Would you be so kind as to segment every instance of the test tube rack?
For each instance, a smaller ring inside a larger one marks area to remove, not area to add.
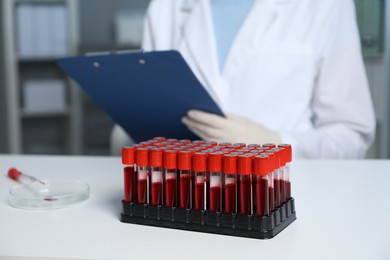
[[[259,239],[269,239],[274,237],[292,223],[296,219],[295,202],[293,197],[279,207],[268,216],[263,216],[232,214],[228,214],[220,212],[212,212],[187,209],[182,209],[174,207],[170,208],[162,206],[153,206],[146,204],[142,205],[134,203],[122,201],[122,205],[121,222],[135,224],[168,228],[183,230],[235,236]]]

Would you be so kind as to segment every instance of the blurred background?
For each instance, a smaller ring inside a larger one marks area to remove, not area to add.
[[[143,17],[149,0],[1,0],[0,5],[0,153],[109,155],[109,138],[114,122],[81,91],[78,86],[64,75],[54,62],[55,57],[74,55],[111,50],[140,49]],[[368,154],[367,158],[390,158],[389,130],[390,126],[390,93],[389,89],[390,85],[390,6],[383,0],[355,0],[357,16],[362,45],[362,49],[374,104],[377,122],[376,139]]]

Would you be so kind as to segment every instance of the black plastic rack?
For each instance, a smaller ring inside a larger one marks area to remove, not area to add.
[[[263,217],[251,215],[229,214],[219,212],[217,213],[212,212],[187,209],[173,208],[169,208],[162,206],[141,205],[134,203],[129,203],[122,201],[122,205],[121,222],[144,225],[161,227],[200,232],[260,239],[269,239],[274,237],[289,225],[296,219],[295,204],[294,199],[292,198],[279,207],[268,216]]]

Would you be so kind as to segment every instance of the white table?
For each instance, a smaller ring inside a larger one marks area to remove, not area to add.
[[[0,259],[20,259],[16,256],[27,257],[69,258],[86,259],[183,259],[271,259],[370,259],[381,260],[390,259],[390,161],[297,161],[292,164],[292,193],[296,200],[297,220],[272,240],[260,240],[191,232],[121,223],[119,219],[121,209],[122,189],[122,167],[119,157],[11,156],[1,155],[0,163]],[[91,185],[91,196],[89,200],[78,205],[64,209],[41,211],[34,211],[15,209],[7,204],[8,191],[15,183],[6,177],[7,170],[13,165],[23,171],[44,179],[70,180],[79,179]]]

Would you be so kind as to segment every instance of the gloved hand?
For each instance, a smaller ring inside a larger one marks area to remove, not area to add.
[[[229,142],[236,143],[240,142],[249,144],[254,143],[262,144],[263,143],[282,143],[279,134],[265,127],[246,118],[232,114],[228,114],[226,118],[213,114],[197,110],[190,110],[185,117],[182,118],[182,122],[194,133],[204,140],[211,140],[221,142]]]

